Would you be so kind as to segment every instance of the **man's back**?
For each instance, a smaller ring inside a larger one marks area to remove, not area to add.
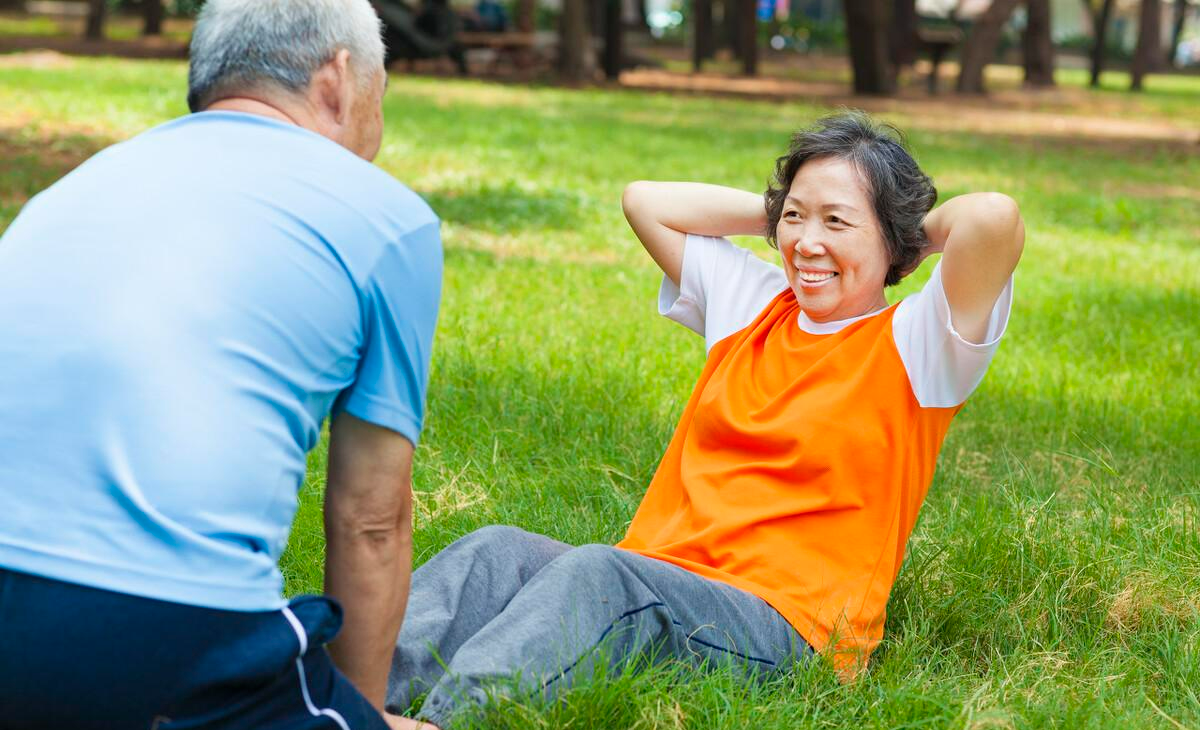
[[[109,590],[213,608],[263,610],[282,606],[276,561],[286,542],[307,452],[317,441],[321,420],[333,406],[417,440],[440,282],[441,256],[437,219],[421,200],[386,174],[328,140],[297,126],[243,113],[209,112],[179,119],[102,153],[30,203],[0,241],[0,498],[0,566]]]

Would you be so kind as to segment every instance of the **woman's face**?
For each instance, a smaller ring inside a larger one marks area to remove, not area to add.
[[[885,307],[884,285],[890,262],[876,216],[860,175],[850,162],[836,158],[818,158],[804,163],[795,175],[785,201],[776,231],[777,240],[787,278],[801,308],[812,321],[823,322],[851,318]]]

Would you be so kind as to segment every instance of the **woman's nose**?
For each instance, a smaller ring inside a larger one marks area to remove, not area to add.
[[[823,255],[825,252],[825,248],[819,237],[807,232],[798,240],[795,248],[804,257],[809,258]]]

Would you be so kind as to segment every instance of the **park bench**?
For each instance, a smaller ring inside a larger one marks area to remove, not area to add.
[[[543,58],[547,49],[553,45],[553,38],[534,32],[506,31],[500,32],[464,31],[457,34],[457,40],[468,51],[487,51],[490,57],[490,66],[493,71],[503,62],[508,62],[513,68],[527,68]]]
[[[929,53],[931,66],[927,81],[929,94],[934,95],[938,94],[938,68],[947,53],[959,45],[963,39],[963,32],[958,26],[939,23],[935,25],[919,25],[917,29],[917,37],[921,50]]]

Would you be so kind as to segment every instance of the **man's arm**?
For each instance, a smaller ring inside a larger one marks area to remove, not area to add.
[[[943,285],[950,308],[952,323],[961,336],[972,342],[982,342],[994,304],[1011,276],[1023,251],[1025,230],[1017,205],[1009,196],[998,193],[975,193],[955,197],[930,212],[925,221],[925,231],[930,242],[928,253],[943,252],[941,267]]]
[[[332,420],[328,473],[324,510],[327,545],[324,591],[342,604],[345,614],[344,627],[329,649],[336,664],[372,704],[382,711],[391,658],[408,597],[412,559],[412,506],[411,475],[413,444],[402,435],[341,412]]]
[[[631,227],[650,255],[668,277],[678,285],[681,279],[684,243],[687,233],[710,236],[747,235],[764,235],[766,226],[765,202],[762,195],[725,187],[700,183],[639,181],[627,185],[622,198],[623,210]]]

